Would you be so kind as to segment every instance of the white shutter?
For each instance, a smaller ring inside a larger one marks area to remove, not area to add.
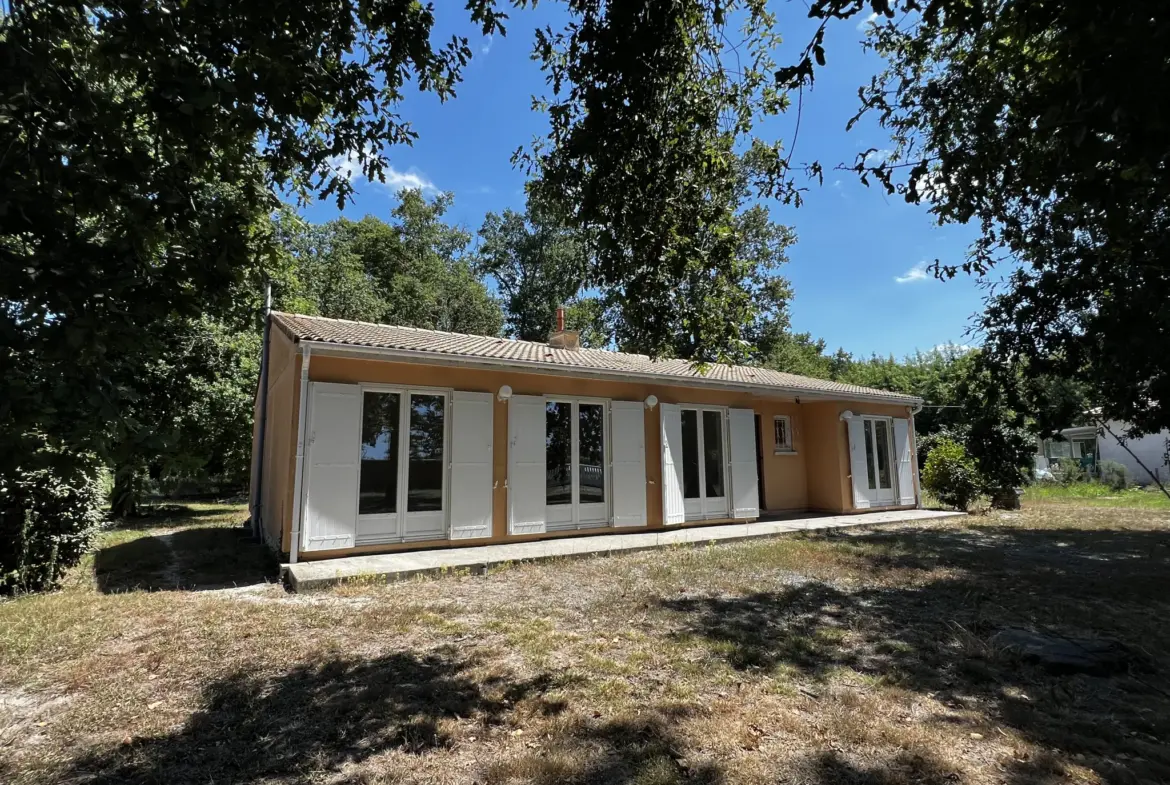
[[[897,457],[897,485],[900,505],[908,506],[916,504],[916,497],[912,467],[913,451],[910,437],[909,420],[895,418],[893,422],[894,443]]]
[[[450,539],[466,539],[490,537],[492,532],[493,494],[493,394],[455,391],[453,395],[452,409],[451,508]]]
[[[612,457],[611,470],[613,498],[613,526],[646,526],[645,418],[643,402],[613,401],[610,405],[611,409]]]
[[[759,495],[756,454],[754,411],[749,409],[729,409],[729,418],[732,512],[732,518],[754,518],[759,516]]]
[[[685,508],[683,496],[683,471],[681,410],[677,404],[663,404],[659,406],[660,410],[662,457],[663,524],[679,524],[685,521]]]
[[[869,496],[865,438],[862,418],[855,415],[846,420],[847,425],[852,479],[853,501],[856,510],[871,507]]]
[[[308,474],[305,510],[303,551],[354,547],[355,542],[360,463],[361,389],[356,385],[312,382],[310,390],[309,425],[307,468]]]
[[[546,486],[545,403],[543,397],[514,395],[509,400],[509,459],[507,485],[508,489],[509,528],[511,534],[545,533],[546,529]]]

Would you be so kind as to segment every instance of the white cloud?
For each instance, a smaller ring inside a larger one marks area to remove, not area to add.
[[[875,21],[879,15],[877,12],[872,12],[857,24],[856,29],[859,30],[865,30],[869,24]]]
[[[864,162],[868,166],[877,166],[888,162],[893,154],[893,151],[888,149],[877,149],[866,152]]]
[[[343,178],[352,183],[356,180],[363,177],[362,171],[357,151],[350,151],[348,154],[331,157],[328,162],[329,167]],[[372,148],[368,145],[363,149],[367,156],[372,154]]]
[[[924,199],[930,201],[940,201],[946,197],[946,183],[940,172],[935,171],[929,171],[915,181],[915,187],[918,194]]]
[[[895,282],[899,284],[911,283],[919,281],[927,280],[930,276],[927,270],[928,262],[923,261],[915,265],[909,269],[901,276],[894,277]]]
[[[965,354],[976,349],[976,346],[969,344],[958,344],[951,342],[937,344],[934,348],[935,351],[947,353]]]
[[[413,168],[405,172],[399,172],[391,166],[387,166],[384,172],[386,186],[395,192],[405,189],[418,189],[424,192],[437,192],[437,187],[427,177]]]
[[[494,34],[489,33],[486,37],[485,42],[481,45],[480,49],[481,55],[486,55],[490,53],[493,44],[494,38]]]
[[[422,173],[413,168],[403,172],[388,164],[382,172],[386,182],[377,184],[383,185],[396,193],[404,189],[418,189],[424,192],[438,192],[437,187]],[[360,157],[355,150],[350,153],[333,157],[329,161],[329,167],[351,183],[365,179],[360,162]],[[368,145],[363,149],[367,158],[373,154],[373,147]]]

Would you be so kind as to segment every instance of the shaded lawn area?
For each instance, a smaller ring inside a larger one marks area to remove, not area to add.
[[[142,516],[118,522],[102,536],[94,553],[91,571],[97,590],[108,593],[141,590],[204,590],[254,584],[277,579],[279,566],[276,557],[260,543],[253,542],[243,527],[247,514],[246,505],[217,503],[159,504]]]
[[[423,579],[388,586],[354,582],[317,595],[287,595],[275,584],[216,591],[105,591],[90,562],[63,592],[0,603],[0,781],[126,783],[810,783],[817,785],[1143,783],[1170,782],[1170,515],[1156,510],[1080,508],[1063,504],[962,521],[804,536],[513,567],[482,576]],[[1129,667],[1106,675],[1050,672],[994,642],[1005,627],[1116,637],[1131,651]],[[171,563],[192,587],[213,584],[217,559],[191,561],[182,543]],[[143,588],[158,587],[161,559],[149,563]],[[134,569],[122,559],[120,585],[134,584]]]

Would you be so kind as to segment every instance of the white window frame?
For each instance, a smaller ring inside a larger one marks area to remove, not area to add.
[[[775,415],[773,419],[774,454],[795,454],[792,426],[792,418],[788,415]],[[786,438],[783,443],[777,437],[777,424],[784,423]]]
[[[555,395],[544,395],[546,411],[548,403],[569,404],[571,408],[571,442],[570,446],[571,460],[571,502],[567,505],[548,505],[546,496],[546,530],[553,531],[605,528],[613,525],[612,512],[612,481],[611,462],[612,436],[610,428],[610,399],[587,397]],[[602,428],[603,438],[603,480],[604,502],[584,504],[580,503],[580,428],[579,407],[583,404],[601,406],[603,420]],[[557,520],[553,512],[561,512],[565,506],[571,509],[571,521]],[[589,515],[587,519],[582,519],[582,507],[588,508],[586,513],[599,513],[600,517]],[[547,433],[546,429],[546,458],[547,462]],[[547,483],[544,489],[547,495]]]
[[[397,478],[397,510],[393,513],[358,513],[356,545],[400,543],[450,538],[450,488],[451,412],[453,388],[443,388],[378,384],[358,384],[361,403],[359,410],[358,472],[354,492],[357,496],[360,511],[360,494],[362,442],[360,438],[366,392],[399,394],[399,454]],[[442,534],[437,537],[420,538],[408,535],[408,518],[417,519],[435,515],[433,511],[411,513],[407,511],[407,499],[409,460],[409,424],[410,398],[412,394],[440,396],[444,399],[444,424],[441,498]],[[386,531],[376,531],[362,535],[363,522],[368,532],[380,523]],[[387,530],[393,522],[393,533]]]
[[[685,479],[681,491],[683,495],[684,514],[686,521],[730,518],[732,514],[730,488],[730,447],[728,407],[724,406],[679,403],[680,419],[687,410],[696,412],[696,421],[700,496],[688,499],[685,495]],[[702,413],[706,411],[719,412],[721,422],[723,478],[724,495],[720,497],[706,497],[706,463],[704,459],[704,438]],[[685,447],[680,443],[680,459],[686,463]],[[714,507],[708,503],[709,499],[722,499],[722,504]]]
[[[872,439],[872,447],[874,459],[874,477],[875,487],[869,487],[868,468],[868,454],[862,445],[867,464],[867,473],[863,480],[873,506],[888,506],[897,504],[898,499],[897,458],[896,448],[894,444],[893,418],[885,416],[859,415],[862,425],[862,435],[865,440],[865,422],[871,423],[869,439]],[[880,487],[877,440],[876,435],[878,421],[884,422],[887,430],[887,463],[890,480],[890,488],[886,489]]]

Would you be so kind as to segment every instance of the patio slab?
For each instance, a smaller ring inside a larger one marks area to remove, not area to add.
[[[454,570],[480,574],[499,564],[636,551],[667,546],[772,537],[794,532],[936,520],[961,516],[965,513],[924,510],[903,510],[843,515],[802,514],[790,517],[771,517],[751,523],[715,525],[606,534],[541,541],[487,545],[347,557],[282,565],[282,578],[292,592],[312,591],[356,578],[395,581],[418,575],[436,575]]]

